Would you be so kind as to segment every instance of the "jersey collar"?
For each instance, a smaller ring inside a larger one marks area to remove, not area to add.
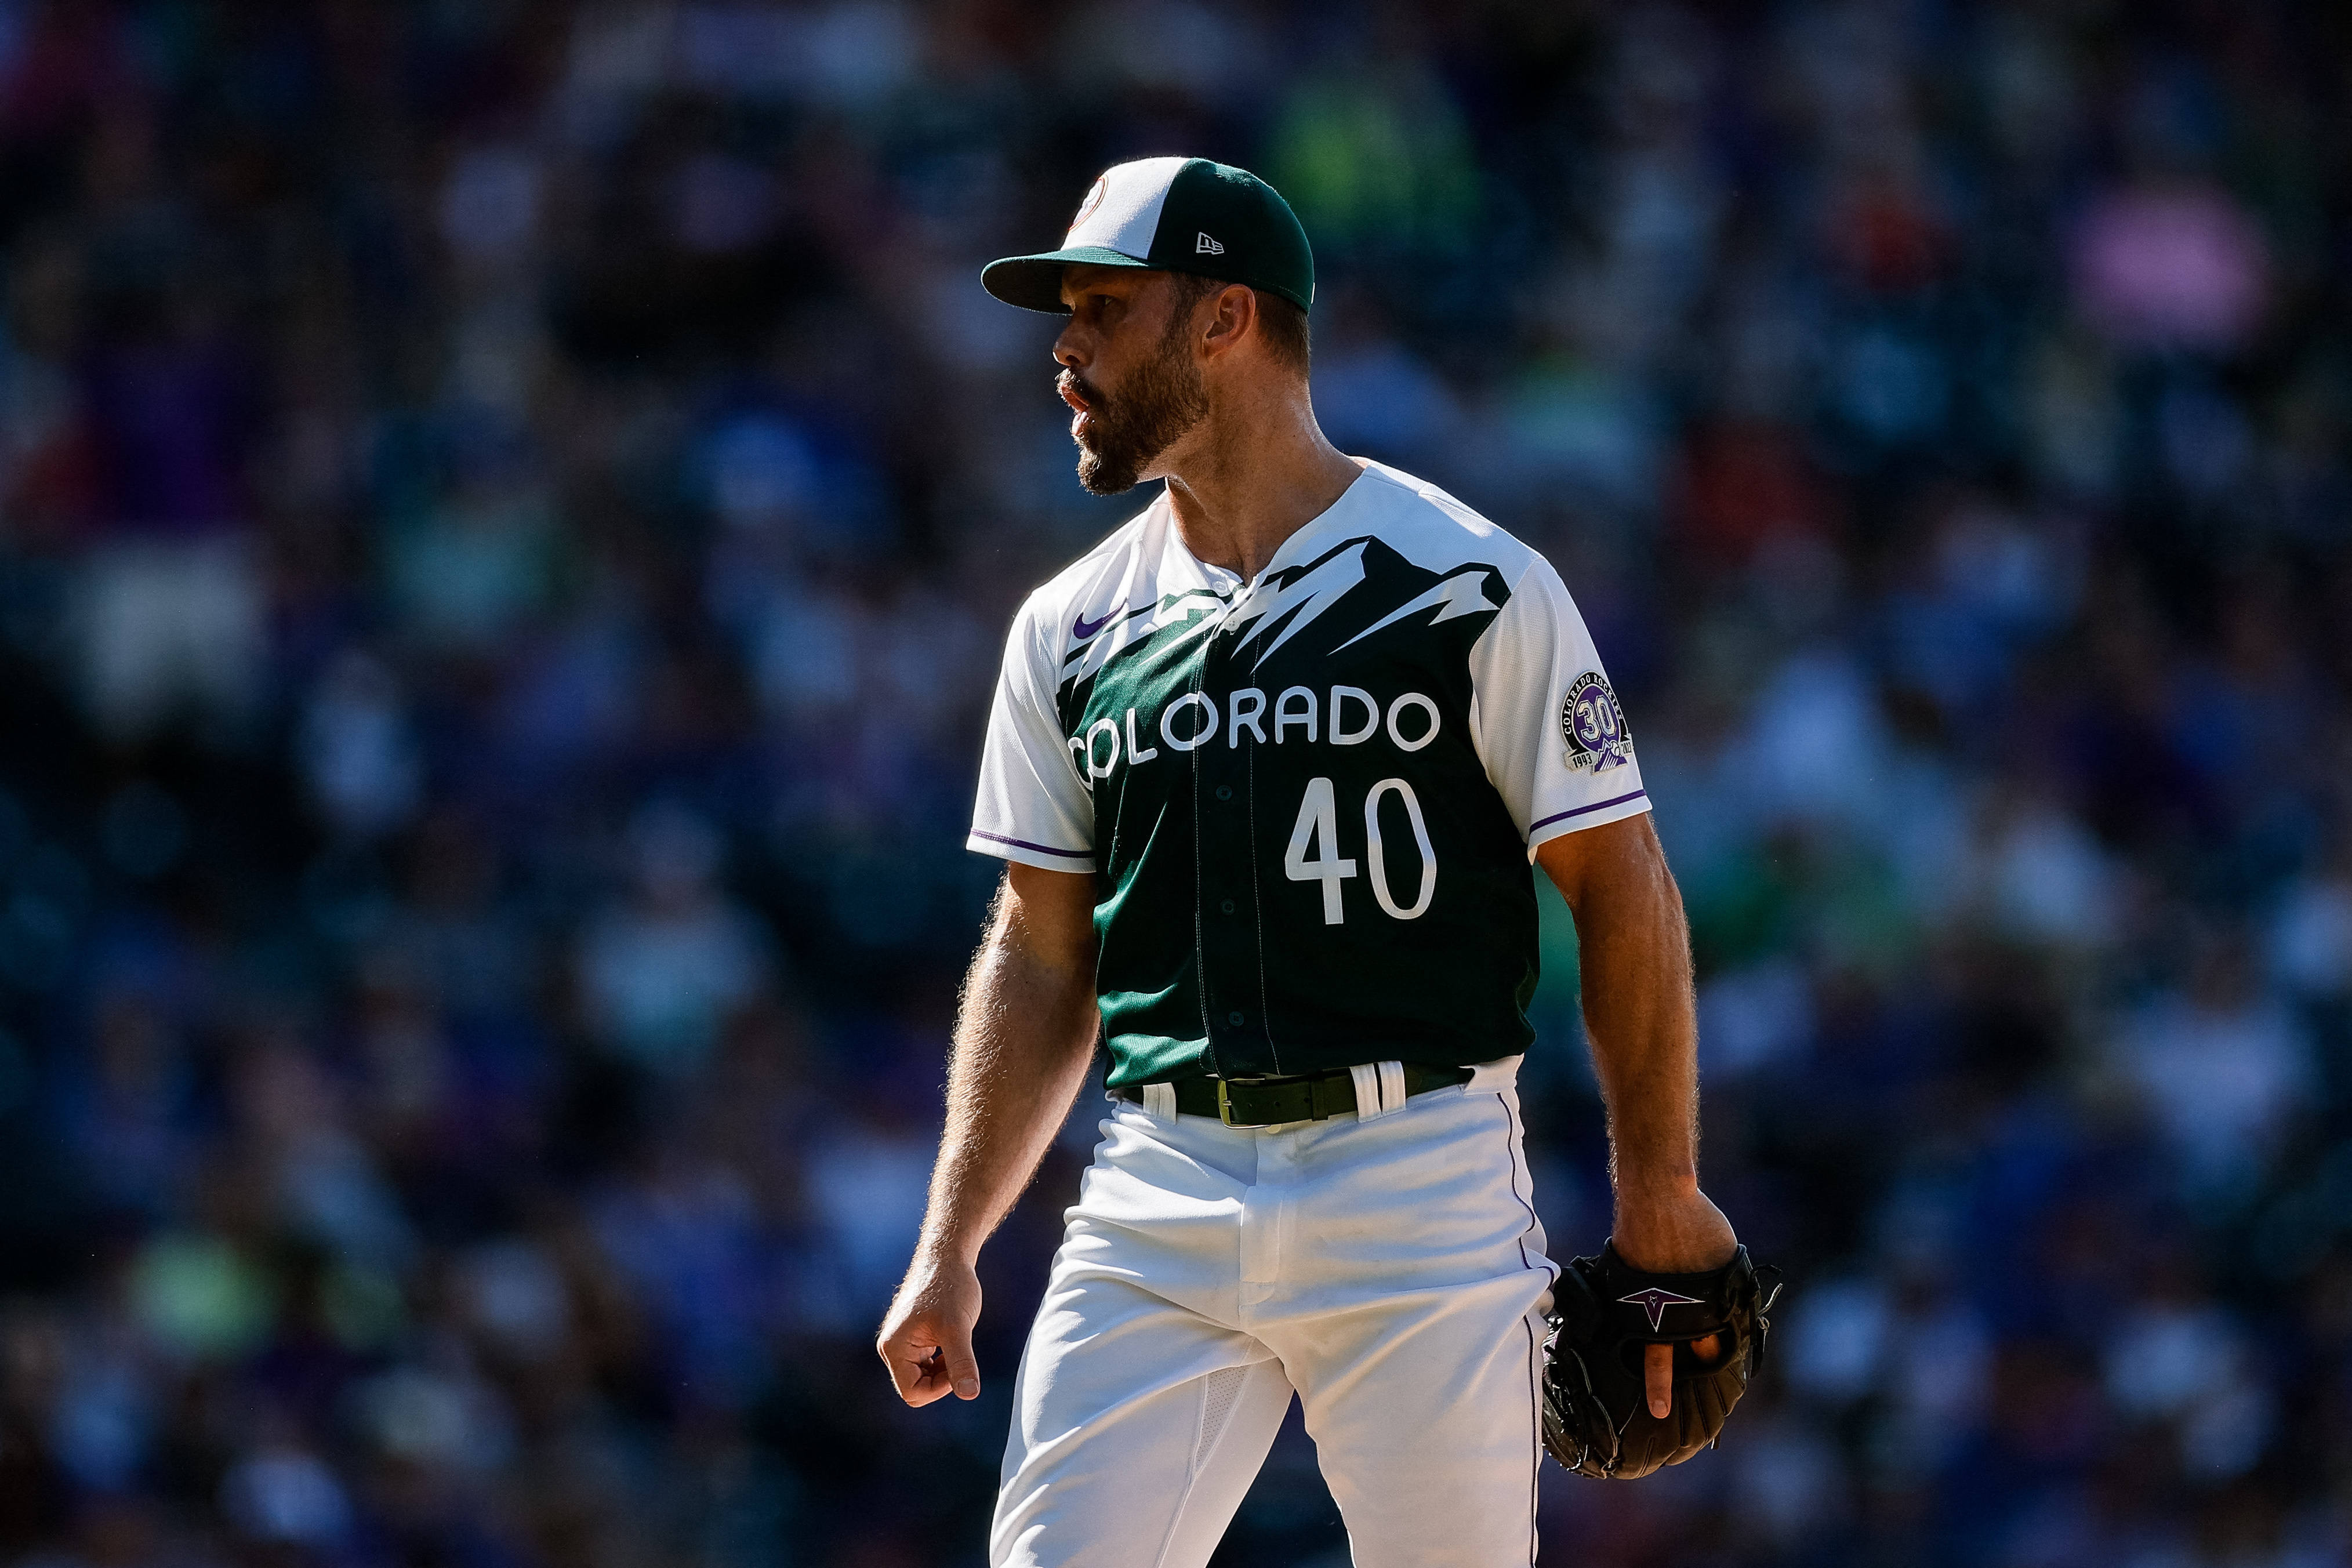
[[[1372,470],[1368,465],[1326,510],[1302,525],[1283,542],[1255,579],[1247,579],[1199,559],[1184,542],[1164,489],[1160,500],[1166,526],[1168,547],[1191,566],[1204,585],[1222,595],[1238,592],[1314,558],[1325,546],[1325,542],[1357,520],[1367,504]]]

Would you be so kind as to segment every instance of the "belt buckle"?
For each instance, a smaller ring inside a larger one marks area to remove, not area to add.
[[[1218,1112],[1222,1124],[1230,1128],[1252,1128],[1269,1124],[1261,1122],[1235,1121],[1229,1092],[1229,1084],[1237,1081],[1250,1083],[1264,1081],[1260,1079],[1229,1079],[1222,1076],[1215,1078]]]

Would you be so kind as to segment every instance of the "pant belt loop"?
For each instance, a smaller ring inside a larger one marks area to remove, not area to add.
[[[1141,1089],[1142,1105],[1146,1112],[1155,1117],[1173,1121],[1178,1115],[1176,1090],[1171,1084],[1162,1082],[1143,1085]]]
[[[1403,1064],[1396,1059],[1378,1063],[1379,1100],[1383,1113],[1404,1109],[1408,1095]]]
[[[1391,1108],[1382,1092],[1383,1086],[1379,1064],[1355,1064],[1348,1069],[1353,1081],[1358,1121],[1368,1121],[1387,1113]]]

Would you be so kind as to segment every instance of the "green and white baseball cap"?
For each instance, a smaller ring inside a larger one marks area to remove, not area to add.
[[[1058,250],[999,259],[982,268],[982,286],[1002,300],[1031,310],[1068,314],[1059,294],[1064,268],[1078,264],[1188,272],[1268,290],[1307,310],[1314,295],[1313,258],[1305,231],[1289,205],[1271,186],[1245,170],[1200,158],[1160,157],[1120,163],[1100,175],[1082,203]]]

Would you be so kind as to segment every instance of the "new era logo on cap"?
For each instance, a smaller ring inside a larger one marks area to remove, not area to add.
[[[1196,254],[1220,255],[1224,254],[1225,247],[1205,232],[1198,232],[1196,238]]]

